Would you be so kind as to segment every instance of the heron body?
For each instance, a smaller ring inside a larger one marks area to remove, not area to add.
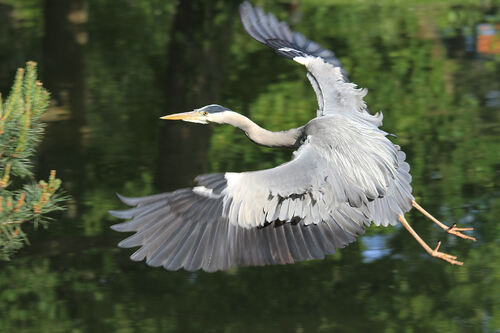
[[[279,132],[272,132],[262,128],[246,117],[220,105],[212,104],[193,111],[161,117],[170,120],[181,120],[205,124],[211,122],[239,127],[255,143],[271,147],[290,147],[297,148],[291,161],[271,169],[238,173],[231,172],[202,175],[196,178],[197,186],[141,198],[120,197],[123,202],[134,207],[128,210],[109,212],[113,215],[130,221],[112,226],[113,230],[136,233],[120,242],[121,247],[140,247],[130,258],[138,261],[146,259],[147,264],[173,270],[179,269],[212,271],[229,269],[232,265],[249,266],[292,263],[299,261],[322,258],[351,243],[371,223],[384,226],[402,223],[430,254],[455,264],[461,264],[456,258],[432,249],[416,235],[404,218],[404,214],[414,206],[423,211],[416,203],[412,195],[410,168],[401,149],[387,138],[388,134],[379,128],[382,124],[382,114],[370,115],[363,99],[367,92],[348,81],[347,74],[334,54],[296,32],[292,32],[286,24],[246,2],[240,6],[242,23],[248,33],[256,40],[272,48],[279,54],[304,65],[318,101],[317,117],[301,127]],[[465,229],[440,225],[449,232],[464,238],[473,238],[459,233]]]

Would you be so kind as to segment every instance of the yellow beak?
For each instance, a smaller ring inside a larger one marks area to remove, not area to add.
[[[169,120],[181,120],[189,122],[200,123],[207,123],[206,119],[204,119],[203,115],[199,113],[201,112],[196,111],[192,111],[190,112],[178,113],[176,114],[168,115],[161,117],[160,118],[160,119]]]
[[[194,118],[197,115],[193,114],[196,112],[183,112],[185,113],[180,113],[168,115],[161,117],[160,118],[160,119],[171,120],[182,120]]]

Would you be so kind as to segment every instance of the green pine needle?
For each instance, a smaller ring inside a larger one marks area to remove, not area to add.
[[[63,205],[67,198],[60,189],[61,181],[57,179],[55,171],[51,172],[48,182],[42,180],[34,184],[31,163],[36,147],[43,135],[43,124],[39,120],[41,115],[47,111],[49,103],[49,93],[37,79],[36,63],[31,61],[26,64],[26,69],[18,69],[10,94],[3,103],[1,94],[0,96],[0,260],[9,260],[14,253],[25,245],[29,243],[27,236],[21,227],[27,223],[33,223],[35,227],[40,224],[44,225],[50,220],[46,215],[51,212],[65,209]],[[11,188],[12,180],[16,180],[14,184],[25,184],[20,188]]]

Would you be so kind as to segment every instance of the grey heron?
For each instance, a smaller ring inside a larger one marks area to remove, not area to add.
[[[272,147],[296,147],[291,161],[270,169],[239,173],[229,172],[200,175],[195,180],[199,186],[144,197],[130,198],[119,196],[124,203],[134,207],[127,210],[110,212],[113,216],[130,220],[111,226],[115,231],[136,233],[119,243],[120,248],[140,247],[130,258],[136,261],[145,260],[149,266],[161,266],[169,270],[185,269],[191,271],[201,269],[206,271],[227,270],[233,265],[250,266],[292,263],[305,260],[319,259],[353,242],[372,223],[383,226],[402,224],[430,255],[458,265],[463,265],[456,257],[439,251],[440,242],[433,249],[422,240],[406,221],[404,214],[414,207],[423,213],[447,232],[466,239],[475,239],[462,233],[473,228],[449,227],[438,221],[417,204],[412,194],[410,168],[404,152],[387,138],[388,133],[381,130],[382,113],[370,114],[363,99],[367,92],[349,81],[341,64],[333,52],[291,30],[288,25],[247,2],[240,4],[240,16],[245,29],[251,37],[273,49],[279,54],[305,66],[308,78],[316,94],[318,102],[317,116],[302,127],[276,132],[265,130],[245,116],[217,104],[207,105],[193,111],[164,116],[160,119],[185,121],[204,124],[210,123],[227,124],[240,128],[256,144]]]

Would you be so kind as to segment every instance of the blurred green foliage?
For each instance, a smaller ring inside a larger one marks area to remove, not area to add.
[[[218,103],[251,117],[261,125],[274,131],[301,125],[315,115],[316,101],[302,67],[278,56],[246,35],[238,19],[236,1],[192,1],[187,13],[173,2],[92,0],[87,2],[89,39],[84,51],[86,100],[85,104],[86,134],[82,139],[85,185],[77,191],[82,203],[74,219],[79,223],[62,224],[39,236],[42,245],[0,269],[0,331],[41,332],[83,332],[106,331],[129,332],[458,332],[495,332],[500,326],[499,291],[500,230],[496,218],[500,212],[498,173],[500,164],[498,104],[487,105],[487,95],[500,89],[500,58],[473,56],[465,52],[460,36],[472,36],[475,24],[491,19],[497,1],[476,2],[465,0],[428,2],[386,0],[375,5],[339,0],[294,3],[263,1],[255,2],[309,37],[334,50],[344,64],[353,82],[369,89],[367,101],[372,112],[384,112],[384,129],[398,135],[394,142],[402,146],[412,167],[414,194],[424,207],[446,222],[474,227],[477,244],[449,237],[420,215],[410,211],[409,221],[431,246],[441,238],[447,250],[466,263],[460,269],[429,258],[407,233],[396,228],[369,228],[368,234],[386,232],[390,254],[365,263],[362,242],[355,243],[324,260],[285,266],[235,269],[227,273],[167,272],[127,260],[129,252],[113,248],[121,236],[106,230],[113,221],[105,211],[117,207],[114,191],[135,197],[166,189],[151,176],[163,172],[175,179],[179,165],[160,165],[157,156],[161,147],[183,145],[179,142],[160,142],[160,133],[174,127],[158,128],[158,115],[188,110],[172,109],[182,105]],[[269,167],[288,160],[292,152],[256,147],[242,133],[228,126],[212,127],[205,172],[248,170]],[[185,87],[180,104],[164,86],[179,64],[170,62],[172,49],[182,53],[179,57],[197,56],[202,63],[182,70],[174,84]],[[175,124],[182,138],[197,134],[200,125]],[[174,22],[182,11],[183,19],[196,18],[195,31]],[[187,146],[189,158],[201,158],[203,146]],[[184,49],[170,47],[180,41]]]

